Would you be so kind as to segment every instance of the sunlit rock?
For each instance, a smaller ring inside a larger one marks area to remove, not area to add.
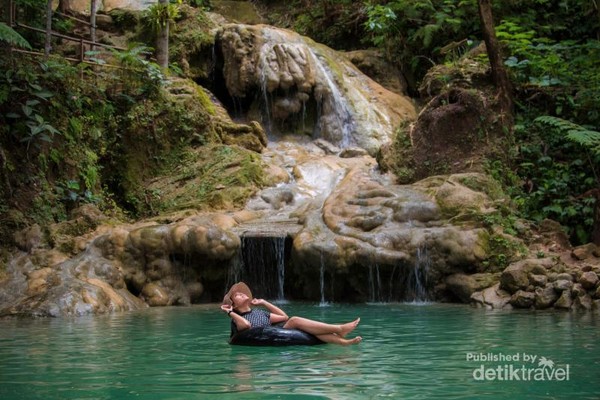
[[[362,73],[342,56],[330,49],[294,32],[265,25],[238,25],[231,24],[222,28],[217,35],[216,44],[222,57],[222,69],[227,90],[231,96],[241,99],[253,97],[256,90],[260,93],[256,102],[248,106],[247,112],[262,115],[262,121],[269,131],[285,129],[301,131],[314,137],[321,137],[340,147],[358,146],[373,154],[385,143],[389,142],[394,129],[402,122],[413,120],[417,116],[414,107],[407,98],[388,91]]]

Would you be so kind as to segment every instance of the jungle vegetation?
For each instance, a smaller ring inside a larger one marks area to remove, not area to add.
[[[25,49],[45,49],[45,35],[23,31],[0,22],[0,226],[0,241],[6,244],[11,232],[34,222],[41,224],[64,220],[74,206],[88,202],[121,216],[142,217],[157,213],[143,188],[143,179],[182,156],[178,151],[188,145],[203,146],[215,141],[208,112],[191,119],[182,106],[164,100],[165,71],[142,56],[156,41],[131,45],[128,49],[115,52],[116,61],[125,68],[116,73],[82,64],[75,65],[56,56],[40,59],[9,51],[9,46]],[[514,121],[506,132],[511,151],[507,160],[489,160],[489,171],[503,183],[523,218],[539,221],[549,217],[563,224],[574,244],[600,241],[600,8],[595,0],[508,0],[491,2],[502,59],[514,91]],[[255,0],[267,13],[270,23],[295,30],[333,48],[344,50],[373,47],[382,51],[388,60],[401,68],[411,95],[417,97],[419,84],[433,65],[454,63],[483,40],[477,0]],[[14,0],[31,25],[45,28],[46,0]],[[149,31],[143,17],[115,14],[112,18],[126,30]],[[56,30],[70,32],[73,23],[56,15],[53,22]],[[183,5],[209,11],[210,1],[188,0]],[[181,71],[175,63],[170,65],[171,75]],[[6,22],[7,10],[3,9],[0,21]],[[176,26],[175,11],[168,18]],[[145,129],[150,120],[154,129]],[[52,46],[61,47],[57,39]]]

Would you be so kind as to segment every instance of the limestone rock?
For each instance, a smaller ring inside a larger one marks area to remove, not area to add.
[[[518,289],[526,289],[530,283],[530,274],[535,275],[545,275],[547,272],[547,268],[551,266],[552,264],[551,260],[547,259],[526,259],[509,265],[502,273],[500,280],[502,289],[506,290],[510,293],[514,294]]]
[[[264,25],[229,24],[221,28],[216,37],[216,45],[223,57],[222,62],[226,88],[231,96],[241,98],[252,96],[257,87],[262,92],[260,98],[269,96],[271,105],[268,117],[272,128],[303,117],[302,127],[308,133],[318,129],[322,138],[342,147],[359,146],[374,155],[382,144],[390,142],[392,132],[400,122],[413,120],[417,114],[409,99],[388,91],[364,75],[343,57],[331,49],[313,42],[293,32]],[[250,115],[260,108],[258,104],[248,106]],[[316,112],[318,105],[321,113]],[[304,112],[310,113],[306,118]]]
[[[588,311],[592,309],[594,303],[593,302],[592,297],[587,294],[584,295],[576,297],[573,302],[573,305],[576,309]]]
[[[529,277],[530,284],[534,286],[545,286],[548,281],[548,277],[546,275],[530,274]]]
[[[502,273],[500,278],[500,282],[502,289],[509,291],[508,292],[513,294],[519,290],[526,289],[529,284],[528,272],[524,270],[515,266],[508,266]]]
[[[394,65],[387,61],[384,55],[381,51],[370,49],[361,49],[347,52],[343,54],[362,72],[374,80],[387,89],[398,94],[406,94],[407,84],[400,70]]]
[[[38,224],[34,224],[34,225],[19,231],[16,233],[14,238],[15,242],[20,249],[24,251],[31,251],[32,249],[44,246],[44,240],[43,233],[40,226]]]
[[[571,253],[572,257],[578,260],[584,260],[588,259],[592,257],[599,252],[598,247],[592,243],[587,243],[589,244],[579,246],[573,249]]]
[[[353,147],[349,147],[344,149],[340,152],[339,156],[343,158],[347,158],[362,157],[368,155],[367,151],[361,148]]]
[[[564,309],[568,310],[571,309],[573,302],[570,290],[563,290],[558,300],[555,302],[554,307],[560,309]]]
[[[552,285],[549,284],[543,288],[539,287],[535,289],[535,309],[544,309],[552,306],[556,301],[558,297]]]
[[[554,287],[557,292],[570,291],[573,286],[573,282],[570,280],[562,279],[558,279],[560,280],[557,280],[553,283]]]
[[[510,303],[512,305],[516,308],[530,308],[534,305],[535,299],[535,294],[531,292],[519,290],[511,296]]]
[[[594,290],[599,281],[599,279],[596,273],[592,271],[583,272],[579,280],[579,282],[582,286],[583,288],[587,290]]]
[[[473,293],[494,285],[498,279],[498,274],[490,274],[487,273],[483,274],[474,274],[470,275],[462,274],[453,274],[447,277],[445,281],[447,290],[448,290],[465,303],[469,302]]]
[[[329,142],[321,138],[314,140],[314,144],[326,152],[326,154],[336,154],[340,153],[341,149],[337,146],[336,146]]]
[[[510,308],[510,303],[511,298],[510,294],[500,288],[500,284],[499,283],[482,291],[473,293],[471,297],[471,301],[478,305],[494,309],[499,309]]]

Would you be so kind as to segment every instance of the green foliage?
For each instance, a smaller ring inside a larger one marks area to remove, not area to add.
[[[289,23],[288,27],[302,34],[310,37],[316,41],[337,49],[351,50],[361,47],[360,39],[365,33],[363,24],[366,18],[362,1],[344,0],[329,0],[317,1],[295,0],[282,12],[288,17],[281,17],[277,24],[281,26]],[[292,20],[290,24],[288,19]]]
[[[537,124],[517,125],[515,132],[519,144],[518,165],[518,173],[523,183],[523,189],[520,195],[515,196],[515,201],[520,205],[524,217],[538,221],[548,218],[554,219],[566,227],[572,241],[576,244],[588,243],[594,220],[594,198],[579,196],[599,185],[594,173],[600,165],[600,155],[581,151],[580,145],[567,138],[565,129],[570,130],[572,124],[543,117],[544,126]],[[558,128],[546,123],[551,120]]]
[[[447,44],[474,36],[477,26],[477,2],[473,0],[441,0],[415,1],[393,0],[382,3],[373,1],[366,3],[367,19],[365,23],[365,27],[369,33],[367,39],[373,44],[385,50],[390,58],[410,67],[412,74],[420,79],[431,65],[443,61],[447,55],[441,50]]]
[[[10,45],[27,49],[31,49],[31,46],[27,40],[20,35],[10,27],[4,23],[0,21],[0,42],[4,42]]]
[[[121,68],[118,73],[120,79],[118,83],[122,86],[125,92],[130,92],[135,95],[147,95],[155,93],[158,87],[162,86],[165,78],[160,68],[157,64],[147,60],[146,56],[151,53],[151,48],[138,43],[129,43],[127,51],[122,51],[111,49],[112,54]]]
[[[175,21],[179,14],[179,6],[182,1],[180,0],[175,3],[165,3],[157,2],[147,9],[143,16],[143,23],[158,31],[167,26],[167,23],[171,23]]]
[[[533,121],[536,122],[548,125],[565,134],[568,139],[590,149],[596,155],[600,155],[600,132],[591,130],[567,120],[561,118],[549,116],[540,116]]]
[[[511,13],[504,18],[497,28],[497,35],[510,54],[505,62],[517,91],[518,121],[515,130],[518,146],[516,173],[521,179],[521,191],[513,189],[515,201],[520,205],[524,217],[539,221],[545,218],[555,219],[566,227],[573,243],[580,244],[589,241],[594,221],[595,198],[581,195],[598,186],[598,169],[600,165],[600,63],[600,42],[596,39],[600,23],[598,18],[591,18],[590,2],[571,0],[537,0],[537,7],[527,7],[519,1],[512,5]]]
[[[0,112],[9,124],[9,132],[21,142],[26,143],[26,149],[28,154],[31,145],[41,146],[41,142],[52,142],[54,135],[61,133],[45,120],[43,107],[54,96],[50,91],[42,86],[39,78],[35,75],[22,70],[7,70],[4,75],[0,75]],[[2,109],[7,110],[2,113]]]

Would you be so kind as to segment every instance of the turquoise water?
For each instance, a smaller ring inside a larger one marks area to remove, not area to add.
[[[158,308],[132,313],[72,319],[0,320],[0,399],[268,399],[283,398],[362,399],[381,398],[406,399],[600,399],[600,323],[598,315],[549,312],[492,312],[463,306],[438,304],[338,305],[327,307],[294,303],[284,306],[289,315],[301,315],[330,322],[346,321],[360,316],[362,321],[356,332],[365,339],[359,346],[343,347],[332,345],[278,348],[236,347],[227,344],[229,321],[216,305],[184,308]],[[538,366],[541,356],[547,372],[569,371],[563,380],[515,380],[515,375],[502,375],[511,368],[528,370]],[[485,362],[474,360],[482,355],[493,359]]]

